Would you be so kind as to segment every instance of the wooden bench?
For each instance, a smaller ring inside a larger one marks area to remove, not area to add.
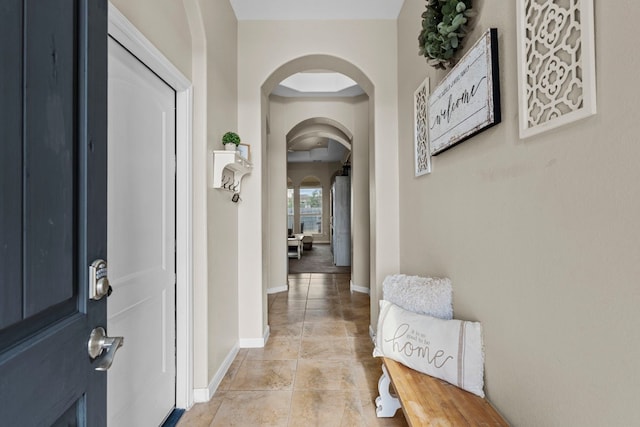
[[[409,426],[510,426],[487,400],[450,384],[444,381],[411,369],[391,359],[383,358],[383,373],[378,384],[379,396],[376,400],[377,412],[377,417],[392,417],[401,406]],[[396,394],[392,393],[388,387],[391,383]]]

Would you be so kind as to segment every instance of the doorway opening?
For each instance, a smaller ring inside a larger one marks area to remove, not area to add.
[[[317,163],[313,163],[307,166],[303,165],[297,169],[293,164],[288,169],[290,186],[288,190],[287,202],[288,248],[289,261],[288,274],[311,273],[332,273],[351,274],[350,260],[346,263],[340,263],[334,258],[338,253],[332,238],[334,234],[335,212],[332,185],[335,179],[335,174],[330,171],[336,166],[332,164],[324,165]],[[325,174],[308,175],[300,178],[304,173],[315,168],[317,173],[325,169]],[[348,249],[351,253],[350,241]]]
[[[192,84],[153,44],[149,42],[118,9],[109,3],[109,35],[153,72],[175,91],[175,256],[175,407],[180,408],[189,408],[193,403],[193,366],[192,293],[193,258],[192,247],[192,180],[191,176],[192,166]]]
[[[294,60],[278,68],[263,85],[263,149],[266,154],[268,167],[263,170],[263,182],[268,182],[268,215],[263,216],[263,228],[270,237],[263,240],[263,265],[267,266],[267,294],[287,290],[288,275],[293,264],[299,264],[297,257],[290,257],[288,247],[291,234],[311,234],[313,239],[311,250],[302,252],[301,259],[325,245],[332,258],[335,244],[333,187],[336,177],[346,176],[350,179],[348,202],[349,209],[348,244],[349,264],[336,266],[334,258],[331,262],[333,267],[345,267],[351,274],[351,290],[368,294],[371,273],[375,265],[375,255],[370,249],[371,187],[374,161],[373,148],[373,86],[368,78],[356,67],[344,60],[326,55],[311,55]],[[333,73],[350,78],[354,87],[325,93],[283,90],[281,82],[297,74],[311,74]],[[320,225],[313,225],[314,231],[309,233],[307,222],[302,220],[300,200],[309,176],[319,177],[323,207]]]

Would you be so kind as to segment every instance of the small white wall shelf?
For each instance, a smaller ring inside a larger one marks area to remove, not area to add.
[[[212,188],[217,188],[239,193],[242,179],[245,175],[251,172],[253,165],[236,151],[210,151],[210,159],[211,163],[210,168],[211,173],[209,181]]]

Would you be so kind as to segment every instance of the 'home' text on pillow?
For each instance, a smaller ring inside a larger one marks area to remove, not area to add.
[[[480,323],[457,320],[444,320],[408,311],[383,299],[380,303],[380,311],[374,352],[373,356],[383,356],[397,361],[415,370],[444,380],[463,389],[483,397],[483,367],[484,359],[482,341],[482,329]]]

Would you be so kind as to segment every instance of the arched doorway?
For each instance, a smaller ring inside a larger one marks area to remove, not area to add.
[[[396,70],[384,56],[362,56],[362,51],[356,52],[358,61],[366,70],[340,57],[329,54],[304,55],[309,47],[294,48],[285,46],[263,60],[256,61],[256,57],[239,56],[238,97],[238,130],[252,146],[253,173],[243,183],[243,201],[238,210],[238,249],[240,256],[238,272],[239,321],[240,347],[262,346],[269,335],[268,318],[268,293],[287,289],[287,255],[286,222],[275,223],[272,218],[285,218],[286,202],[285,144],[269,144],[278,126],[284,126],[271,117],[269,97],[276,85],[286,77],[303,70],[329,70],[342,73],[356,81],[363,91],[359,112],[365,119],[358,121],[367,132],[363,140],[358,139],[359,132],[354,132],[353,152],[365,147],[369,150],[363,162],[369,166],[368,176],[359,182],[353,181],[354,194],[368,194],[369,202],[363,215],[368,220],[354,222],[362,229],[359,234],[370,248],[368,256],[368,281],[364,283],[353,282],[351,289],[370,293],[371,299],[371,319],[376,319],[378,312],[378,297],[384,276],[398,271],[399,260],[398,227],[397,87]],[[301,117],[282,132],[283,137],[297,123],[309,117]],[[331,112],[324,111],[313,116],[332,118]],[[248,51],[258,53],[255,44],[244,46]],[[280,209],[276,216],[270,211]]]
[[[347,154],[343,160],[353,167],[353,216],[357,219],[352,230],[353,254],[352,290],[368,293],[371,271],[376,261],[370,250],[370,177],[372,173],[374,136],[372,126],[374,89],[371,81],[354,65],[339,58],[325,55],[311,55],[291,61],[275,70],[262,86],[263,102],[262,108],[263,122],[263,148],[266,153],[266,166],[263,171],[262,182],[268,182],[267,200],[268,215],[263,216],[263,230],[267,230],[268,238],[263,241],[263,265],[266,269],[267,293],[279,292],[287,289],[287,240],[280,237],[287,234],[287,158],[292,155],[307,156],[311,162],[315,153],[327,149],[328,140],[345,147]],[[362,90],[359,95],[338,100],[334,97],[291,99],[273,94],[279,82],[291,75],[309,70],[328,70],[344,74],[355,81]],[[326,243],[330,243],[330,236],[328,232],[324,237]],[[305,149],[298,149],[299,145],[306,145]],[[316,150],[310,147],[316,144]]]

